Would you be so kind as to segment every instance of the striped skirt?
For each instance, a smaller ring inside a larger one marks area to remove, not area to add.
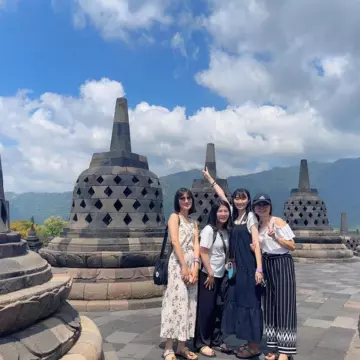
[[[288,354],[296,354],[297,328],[296,293],[296,288],[295,269],[293,260],[291,254],[277,255],[265,254],[263,256],[264,275],[266,282],[264,297],[264,308],[265,334],[268,348],[277,348],[279,353]]]

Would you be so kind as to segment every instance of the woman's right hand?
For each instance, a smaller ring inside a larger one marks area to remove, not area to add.
[[[209,180],[207,181],[211,180],[211,176],[208,171],[207,166],[206,168],[202,170],[202,173],[205,179]]]
[[[183,265],[182,268],[182,273],[181,277],[184,282],[187,283],[188,283],[189,279],[189,269],[187,265]]]
[[[205,288],[210,289],[208,290],[212,290],[214,286],[215,279],[214,278],[214,273],[212,270],[208,275],[206,281],[204,283]]]

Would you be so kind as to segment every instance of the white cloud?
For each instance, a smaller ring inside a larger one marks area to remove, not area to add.
[[[225,176],[246,173],[266,169],[273,160],[285,163],[303,156],[308,156],[313,159],[332,159],[344,156],[354,156],[360,152],[360,136],[343,133],[329,128],[319,113],[309,106],[300,111],[294,112],[271,106],[258,106],[251,102],[238,106],[230,106],[221,111],[211,108],[202,108],[187,118],[184,107],[167,108],[142,102],[129,110],[133,152],[148,156],[150,169],[160,175],[188,169],[203,167],[206,143],[213,141],[216,145],[219,176]],[[78,175],[88,167],[93,153],[109,150],[114,109],[116,97],[124,96],[124,89],[121,83],[107,79],[88,81],[80,86],[78,98],[54,93],[46,93],[33,99],[30,92],[20,91],[12,97],[0,97],[0,120],[1,148],[6,190],[18,192],[30,191],[40,191],[45,192],[71,190]],[[8,145],[16,142],[16,146]]]
[[[80,28],[86,26],[87,21],[100,31],[105,38],[119,38],[127,41],[129,32],[141,30],[149,30],[156,25],[169,25],[172,21],[172,16],[168,13],[169,3],[165,0],[74,0],[77,7],[74,14],[74,25]]]
[[[186,50],[184,38],[182,36],[178,31],[177,33],[175,33],[171,40],[171,46],[174,50],[178,50],[183,57],[187,57],[187,52]]]
[[[360,95],[360,75],[358,69],[360,65],[360,49],[358,38],[360,27],[360,2],[356,0],[321,0],[317,1],[303,0],[272,1],[260,0],[207,0],[210,12],[204,21],[205,26],[212,39],[210,50],[210,62],[208,67],[196,75],[196,81],[228,100],[231,104],[240,105],[249,100],[259,105],[267,101],[285,106],[290,110],[299,111],[309,105],[336,128],[360,131],[360,104],[358,100]]]

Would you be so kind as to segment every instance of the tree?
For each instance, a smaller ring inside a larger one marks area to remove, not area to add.
[[[50,237],[54,237],[59,236],[64,227],[67,225],[67,222],[62,219],[61,217],[57,216],[53,216],[46,219],[41,227],[41,231],[45,236]]]
[[[42,228],[33,222],[33,218],[30,220],[20,220],[14,221],[10,223],[10,229],[14,231],[18,232],[21,234],[21,238],[24,239],[26,238],[30,229],[32,224],[34,224],[35,231],[37,232]]]

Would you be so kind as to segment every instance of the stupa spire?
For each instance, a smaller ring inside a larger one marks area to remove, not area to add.
[[[310,184],[308,168],[307,160],[302,158],[300,166],[299,179],[298,190],[301,192],[309,192],[310,190]]]
[[[117,98],[116,102],[112,134],[110,149],[110,151],[115,152],[123,151],[131,153],[131,142],[129,122],[128,111],[128,106],[126,98]]]
[[[5,196],[3,182],[3,176],[1,158],[1,154],[0,156],[0,233],[6,233],[9,231],[8,226],[8,205],[5,199]]]
[[[210,174],[213,179],[216,179],[217,176],[216,171],[216,163],[215,150],[215,146],[213,143],[209,143],[208,142],[206,151],[205,168],[206,166]]]
[[[3,183],[3,173],[2,169],[1,154],[0,155],[0,201],[3,200],[5,200],[4,188]]]

